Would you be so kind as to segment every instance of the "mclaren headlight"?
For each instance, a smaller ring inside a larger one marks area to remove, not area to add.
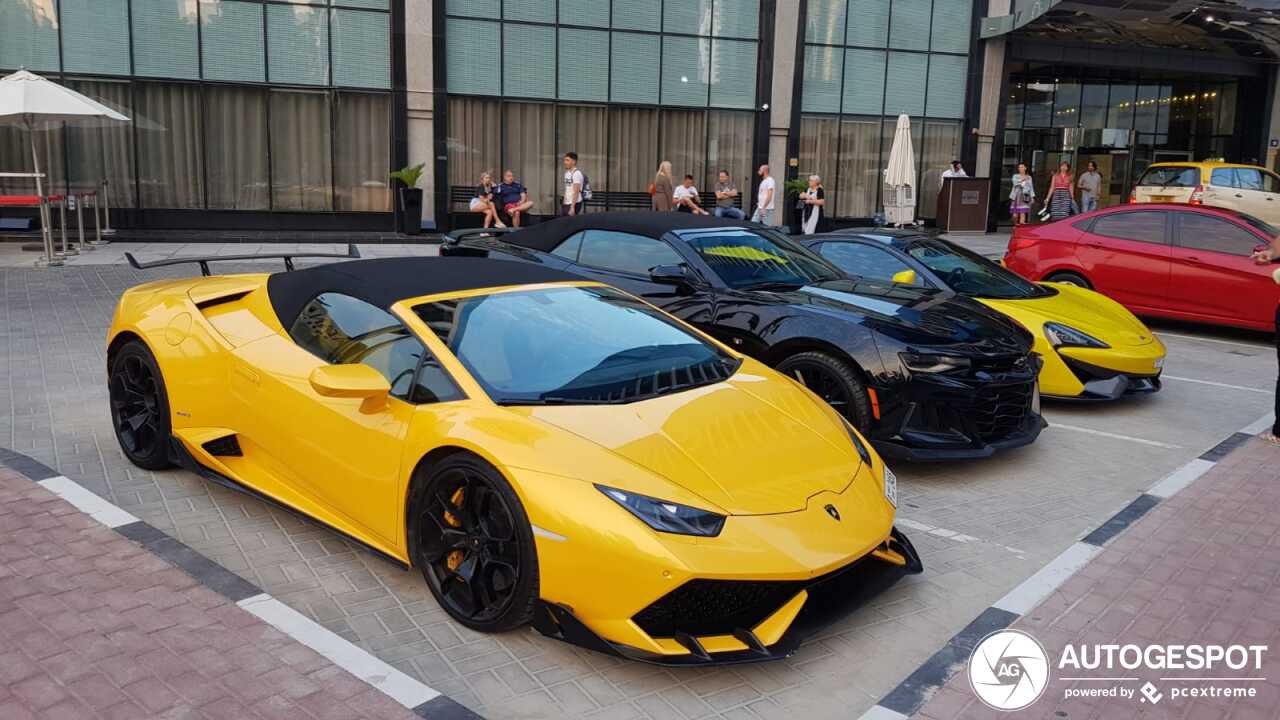
[[[674,534],[714,537],[719,534],[725,522],[725,516],[719,514],[602,485],[596,484],[596,488],[630,512],[654,530]]]
[[[844,427],[852,443],[856,449],[863,462],[868,466],[872,466],[872,460],[870,452],[862,439],[849,422],[842,417]]]
[[[1107,344],[1100,340],[1074,328],[1059,323],[1049,322],[1044,325],[1045,336],[1053,347],[1076,347],[1109,348]]]
[[[972,366],[969,358],[960,356],[937,354],[926,354],[907,352],[901,352],[900,358],[906,368],[912,372],[929,373],[946,373],[961,370],[967,370]]]

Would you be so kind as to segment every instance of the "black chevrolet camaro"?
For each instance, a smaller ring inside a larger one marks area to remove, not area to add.
[[[677,213],[588,213],[510,232],[468,230],[446,236],[441,254],[513,258],[571,271],[636,294],[737,349],[797,379],[828,401],[888,456],[918,461],[985,457],[1000,449],[1031,444],[1043,429],[1036,380],[1040,359],[1031,353],[1032,337],[1023,327],[973,301],[945,292],[848,279],[837,267],[779,233],[759,225]]]

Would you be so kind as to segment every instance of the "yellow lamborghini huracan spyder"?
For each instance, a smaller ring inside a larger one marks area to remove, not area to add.
[[[418,567],[440,605],[461,624],[482,631],[503,631],[528,622],[549,636],[621,656],[674,665],[763,660],[791,653],[832,586],[869,575],[882,584],[922,568],[916,551],[894,527],[897,481],[874,452],[828,405],[803,387],[619,290],[540,266],[470,258],[403,258],[336,263],[271,274],[215,276],[153,282],[130,289],[119,300],[108,339],[107,359],[112,419],[122,451],[134,464],[150,470],[180,464],[216,482],[243,489],[303,513],[406,567]],[[209,259],[138,264],[138,268],[198,261],[207,276]]]
[[[1021,323],[1035,337],[1033,349],[1044,360],[1039,375],[1040,393],[1045,396],[1081,400],[1111,400],[1127,395],[1158,392],[1166,350],[1160,340],[1124,306],[1099,293],[1081,287],[1051,283],[1032,283],[991,261],[950,242],[913,231],[881,229],[847,230],[807,237],[805,243],[851,275],[941,289],[968,296]]]

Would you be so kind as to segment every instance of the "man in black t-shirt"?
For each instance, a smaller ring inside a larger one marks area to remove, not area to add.
[[[1262,265],[1280,261],[1280,237],[1272,239],[1270,247],[1253,253],[1252,257],[1255,263]],[[1262,437],[1272,443],[1280,446],[1280,375],[1277,376],[1275,406],[1276,419],[1270,432],[1263,433]],[[1276,332],[1277,358],[1280,364],[1280,304],[1278,304],[1275,312]],[[1280,285],[1280,269],[1272,276]]]

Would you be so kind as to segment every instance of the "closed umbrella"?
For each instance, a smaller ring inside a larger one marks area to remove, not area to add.
[[[888,160],[888,165],[884,172],[885,184],[890,188],[885,203],[887,221],[893,225],[913,224],[915,220],[915,198],[917,185],[915,156],[911,137],[910,120],[906,113],[898,116],[895,133]]]

